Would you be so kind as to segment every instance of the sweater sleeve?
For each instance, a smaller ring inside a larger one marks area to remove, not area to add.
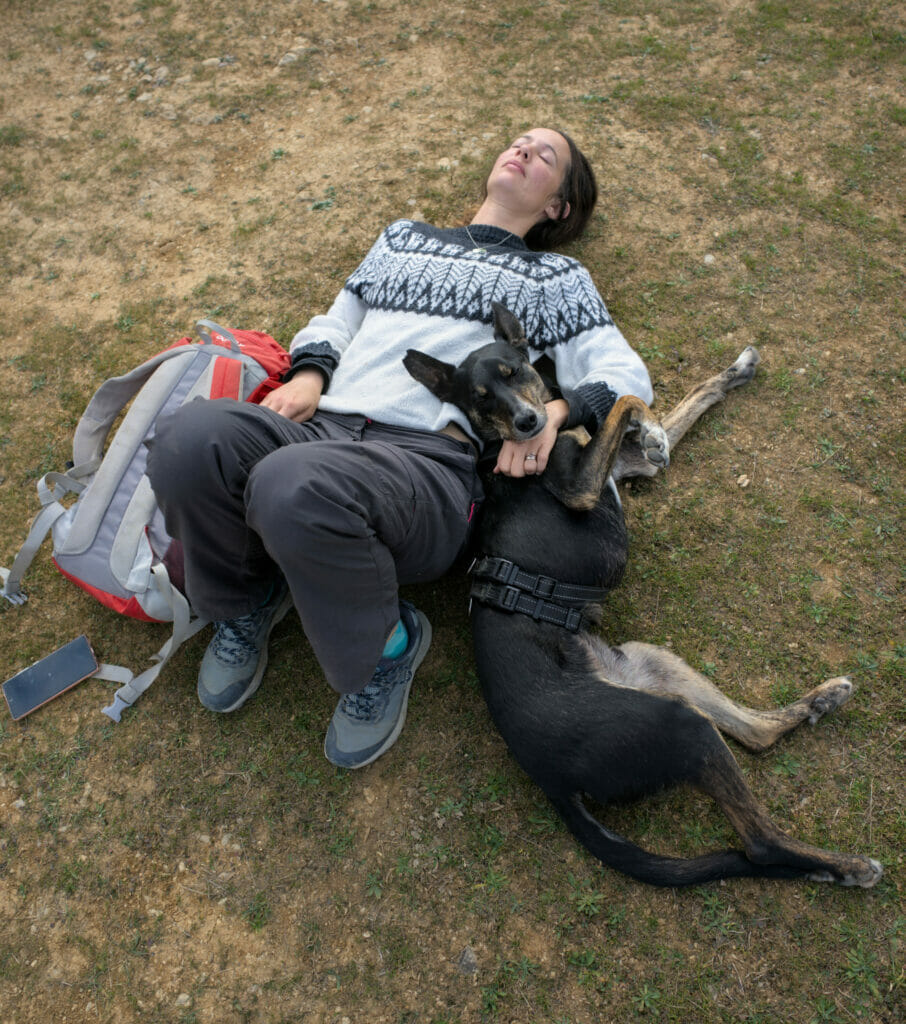
[[[361,326],[368,309],[367,303],[361,298],[361,292],[352,286],[354,281],[366,280],[374,274],[383,246],[383,233],[374,244],[363,261],[347,281],[327,313],[315,315],[294,337],[290,345],[291,366],[284,376],[284,381],[288,380],[301,369],[316,368],[324,375],[326,389],[341,358]]]
[[[558,288],[570,287],[573,301],[577,289],[586,305],[586,316],[578,331],[570,336],[560,337],[549,353],[554,362],[558,384],[570,407],[570,421],[583,422],[587,426],[597,426],[602,422],[618,397],[627,394],[634,394],[648,404],[654,399],[649,375],[644,362],[628,343],[612,320],[586,269],[577,263],[574,271],[575,281],[561,280],[556,283]],[[570,299],[564,296],[558,300],[565,303]]]
[[[284,381],[288,380],[301,369],[318,368],[324,376],[326,388],[342,356],[362,322],[368,309],[363,301],[344,287],[326,314],[315,315],[305,327],[296,334],[290,345],[291,366],[284,376]]]

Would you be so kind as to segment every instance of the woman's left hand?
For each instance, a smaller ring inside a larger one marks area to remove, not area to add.
[[[541,474],[546,467],[560,428],[566,423],[570,408],[564,399],[557,399],[546,403],[547,422],[542,431],[529,441],[517,442],[508,440],[503,442],[494,472],[517,478]]]

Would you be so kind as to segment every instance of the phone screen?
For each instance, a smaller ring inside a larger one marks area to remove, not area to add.
[[[86,635],[81,635],[4,682],[2,688],[13,719],[18,720],[98,671],[98,663]]]

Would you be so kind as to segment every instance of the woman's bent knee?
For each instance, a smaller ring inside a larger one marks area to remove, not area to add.
[[[169,495],[189,493],[201,487],[215,486],[236,471],[242,461],[241,452],[248,446],[243,436],[248,430],[242,423],[243,404],[232,400],[196,400],[185,404],[157,422],[154,436],[148,442],[147,474],[159,501]]]

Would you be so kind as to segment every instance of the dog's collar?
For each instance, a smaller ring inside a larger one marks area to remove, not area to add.
[[[508,612],[517,612],[528,615],[537,621],[544,621],[577,632],[581,623],[581,608],[587,604],[602,601],[608,592],[608,588],[595,588],[560,582],[551,577],[527,572],[511,561],[493,556],[478,556],[469,568],[474,577],[469,598]]]

